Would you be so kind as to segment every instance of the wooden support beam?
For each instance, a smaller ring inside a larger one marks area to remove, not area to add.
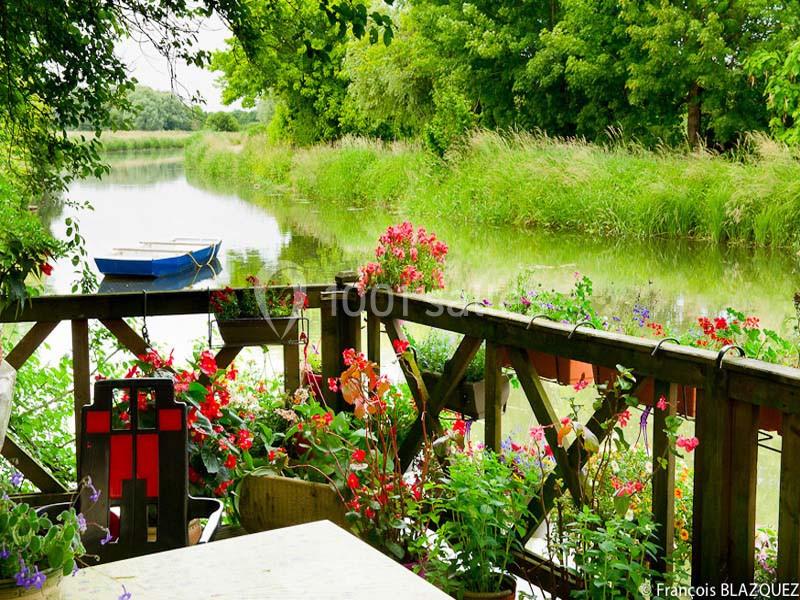
[[[300,387],[300,346],[296,343],[283,345],[284,379],[284,388],[287,393],[292,394]]]
[[[33,484],[41,491],[47,493],[62,493],[67,492],[66,486],[55,477],[40,463],[33,457],[28,454],[20,445],[13,432],[9,431],[6,436],[4,444],[2,448],[2,455]]]
[[[777,581],[783,583],[800,583],[800,415],[784,415],[780,477],[779,518],[778,541]]]
[[[498,357],[497,345],[491,342],[486,342],[484,374],[485,394],[485,415],[484,436],[486,447],[499,452],[502,441],[502,373]]]
[[[754,578],[754,558],[756,519],[756,490],[757,478],[759,407],[737,400],[729,402],[731,419],[730,448],[730,486],[726,495],[730,498],[730,513],[726,543],[727,547],[728,581],[737,584],[752,583]]]
[[[345,369],[342,354],[345,349],[352,348],[359,352],[361,351],[361,311],[350,304],[360,301],[357,297],[352,299],[348,292],[358,277],[354,272],[337,273],[335,289],[322,295],[320,309],[321,327],[322,373],[324,382],[331,378],[338,378]],[[327,385],[323,385],[323,394],[328,405],[335,410],[342,408],[340,395],[331,391]]]
[[[730,506],[730,411],[727,394],[728,384],[724,370],[714,368],[709,371],[704,389],[698,391],[696,433],[701,442],[695,453],[694,495],[693,504],[693,531],[698,533],[692,539],[692,585],[718,585],[724,581],[728,572],[726,539],[729,528]]]
[[[149,348],[147,344],[133,328],[121,319],[102,319],[101,322],[114,336],[122,345],[137,357],[148,352]]]
[[[376,364],[380,367],[381,361],[381,323],[379,317],[368,311],[366,324],[367,334],[367,358],[372,362]]]
[[[671,569],[669,558],[674,549],[675,481],[675,456],[671,450],[670,441],[666,433],[667,418],[676,416],[679,386],[658,379],[654,383],[654,396],[652,406],[656,406],[660,398],[664,398],[667,404],[666,411],[654,407],[653,420],[653,467],[652,490],[652,507],[653,519],[656,525],[655,542],[659,548],[652,568],[661,575],[668,573]]]
[[[91,374],[89,347],[89,328],[87,319],[72,320],[72,344],[74,415],[76,447],[76,456],[77,464],[81,464],[79,455],[81,446],[82,422],[81,416],[83,406],[90,404],[91,400],[91,391],[90,372]]]
[[[19,370],[24,364],[55,328],[60,323],[57,321],[47,321],[45,322],[37,322],[31,328],[7,355],[5,359],[14,369]]]
[[[546,391],[535,369],[524,352],[515,348],[508,348],[508,353],[520,383],[539,424],[544,427],[544,434],[555,458],[560,475],[564,480],[576,504],[580,505],[583,501],[583,492],[581,488],[578,470],[579,465],[571,461],[566,450],[558,443],[557,434],[560,427],[560,420],[553,407]],[[577,438],[573,444],[581,444]]]

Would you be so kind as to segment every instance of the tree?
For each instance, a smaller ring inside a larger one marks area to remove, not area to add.
[[[204,125],[208,128],[215,131],[226,132],[232,132],[239,131],[240,127],[239,122],[234,115],[226,112],[218,112],[209,114]]]

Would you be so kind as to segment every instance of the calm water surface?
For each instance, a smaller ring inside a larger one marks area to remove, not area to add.
[[[369,258],[381,230],[403,217],[380,212],[319,205],[273,188],[238,189],[236,183],[206,184],[182,162],[182,152],[121,155],[112,157],[112,173],[101,181],[76,181],[69,190],[70,199],[90,202],[95,210],[78,215],[90,256],[141,241],[187,236],[222,237],[221,270],[216,278],[186,283],[195,288],[227,284],[241,285],[249,273],[271,274],[281,269],[291,269],[293,281],[328,282],[342,269],[353,269]],[[758,315],[773,328],[784,328],[794,313],[792,296],[800,287],[797,256],[789,253],[660,241],[642,243],[599,238],[522,231],[516,227],[490,228],[460,223],[455,215],[451,222],[415,220],[435,232],[452,248],[448,258],[448,290],[443,296],[499,300],[521,272],[531,271],[544,286],[568,289],[576,272],[587,274],[595,283],[595,292],[608,314],[626,312],[638,298],[651,307],[657,318],[686,327],[700,314],[712,314],[729,306]],[[207,334],[206,317],[152,319],[149,328],[154,339],[187,352],[192,341]],[[765,524],[776,524],[778,468],[777,454],[764,450],[760,453],[758,521]],[[534,422],[526,401],[515,392],[503,424],[507,433],[522,433]],[[50,283],[53,292],[68,293],[74,277],[69,263],[61,260]],[[61,326],[52,341],[53,348],[66,348],[70,332]],[[53,230],[62,229],[67,210],[53,219]],[[279,367],[279,358],[270,354],[263,360]]]

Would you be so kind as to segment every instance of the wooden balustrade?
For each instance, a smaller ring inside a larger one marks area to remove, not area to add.
[[[695,453],[692,583],[748,582],[753,580],[758,416],[759,407],[776,408],[784,414],[780,481],[778,579],[782,582],[800,581],[800,370],[673,344],[529,318],[483,307],[376,289],[361,297],[353,286],[353,273],[342,273],[332,285],[306,286],[310,311],[319,311],[323,378],[336,377],[342,370],[342,350],[349,347],[360,349],[366,329],[366,354],[380,364],[382,332],[392,341],[404,339],[401,322],[406,321],[463,335],[435,389],[427,389],[413,356],[399,362],[420,414],[400,452],[405,465],[410,464],[422,443],[424,431],[434,435],[439,429],[438,415],[482,344],[486,344],[486,397],[485,438],[488,446],[498,448],[502,435],[499,352],[508,357],[538,423],[547,426],[560,422],[548,393],[526,352],[534,350],[612,368],[619,364],[632,369],[639,379],[654,377],[653,402],[663,395],[669,403],[666,411],[654,411],[653,461],[666,456],[666,469],[654,467],[652,507],[658,527],[655,540],[661,548],[654,566],[666,572],[673,538],[675,463],[663,430],[666,417],[676,413],[679,386],[698,387],[696,429],[701,442]],[[98,320],[129,350],[140,355],[148,345],[123,319],[143,315],[142,294],[126,293],[85,296],[51,296],[34,299],[18,313],[9,309],[0,315],[0,322],[35,322],[6,359],[18,369],[61,321],[71,321],[75,404],[76,411],[90,400],[88,322]],[[530,506],[533,517],[526,530],[528,538],[549,511],[558,495],[566,492],[578,503],[585,497],[578,470],[586,454],[578,441],[563,449],[556,441],[554,426],[544,429],[558,465]],[[208,291],[148,292],[147,316],[208,313]],[[2,451],[50,499],[67,488],[22,450],[12,431]],[[563,597],[570,574],[542,558],[527,554],[518,561],[518,570]],[[608,433],[602,425],[621,409],[608,398],[585,425],[601,440]],[[284,352],[287,389],[292,389],[300,380],[299,352],[296,346]],[[220,366],[226,366],[237,356],[242,347],[223,346],[217,356]],[[338,396],[323,385],[327,401],[337,407]]]

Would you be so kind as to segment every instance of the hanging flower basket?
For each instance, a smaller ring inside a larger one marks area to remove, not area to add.
[[[485,417],[486,409],[486,393],[484,380],[468,382],[463,379],[456,389],[447,399],[444,408],[457,412],[475,419],[481,419]],[[422,377],[429,393],[434,389],[443,376],[439,373],[435,373],[427,371],[422,371]],[[503,375],[501,381],[501,403],[504,410],[510,394],[510,378]]]
[[[217,324],[222,338],[227,345],[246,346],[279,345],[285,345],[298,339],[298,329],[299,315],[292,315],[287,317],[249,318],[224,319],[217,318]]]
[[[345,507],[335,489],[329,484],[311,482],[300,479],[271,475],[262,475],[251,473],[245,477],[241,485],[239,501],[239,511],[242,525],[250,533],[276,529],[326,519],[346,528],[348,527],[345,515]]]
[[[540,377],[556,381],[562,385],[572,385],[583,379],[591,382],[593,378],[593,368],[591,364],[534,350],[527,350],[528,359]],[[506,347],[501,347],[498,353],[501,366],[506,367],[512,367],[510,356]]]

